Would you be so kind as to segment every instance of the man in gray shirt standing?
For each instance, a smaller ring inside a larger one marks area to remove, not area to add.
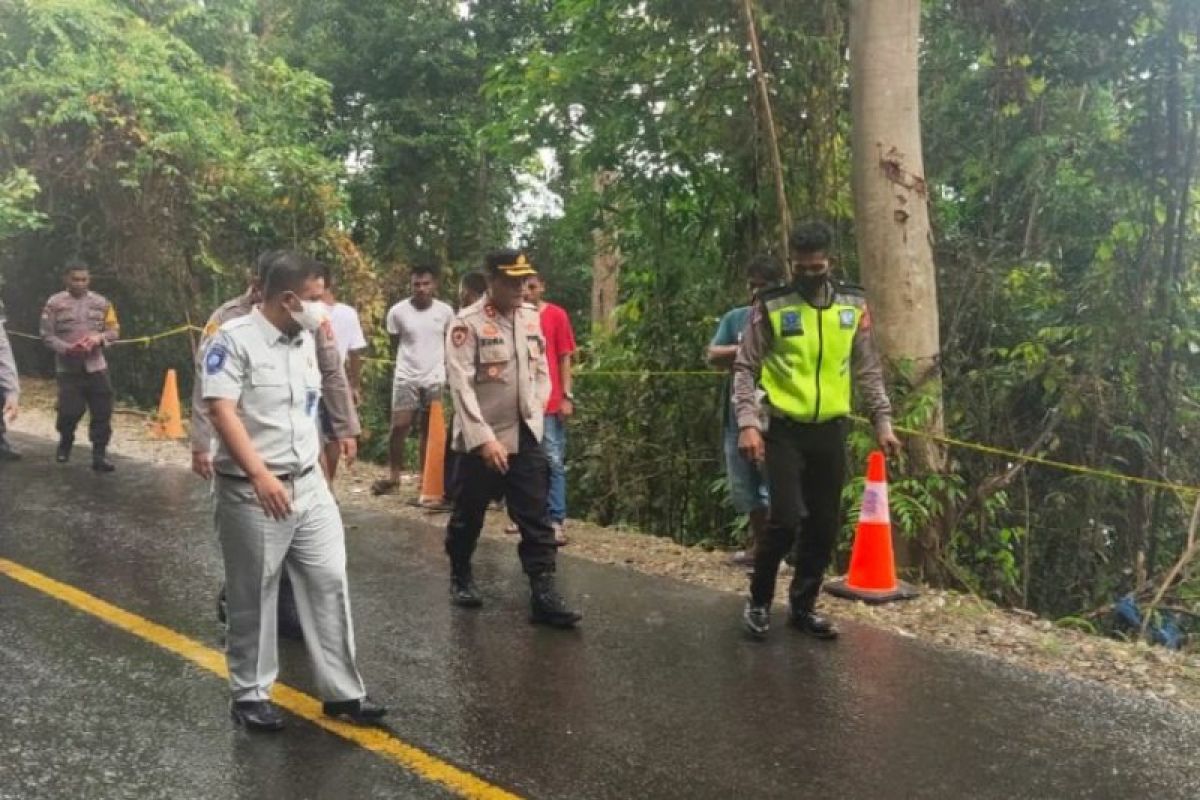
[[[369,700],[357,668],[348,589],[344,532],[340,514],[318,465],[320,447],[317,418],[322,381],[312,332],[327,318],[319,302],[324,289],[317,262],[291,252],[274,260],[266,276],[261,307],[223,324],[204,354],[203,394],[219,443],[212,465],[216,476],[216,525],[224,559],[228,600],[227,658],[232,696],[231,714],[235,722],[257,731],[283,728],[283,716],[268,698],[277,673],[276,609],[281,575],[285,569],[293,583],[300,620],[325,714],[360,724],[374,723],[387,711]]]
[[[392,395],[392,412],[389,451],[390,474],[388,479],[376,481],[372,487],[373,494],[392,494],[398,490],[405,463],[405,450],[408,436],[414,423],[420,426],[418,468],[422,469],[428,439],[424,419],[431,403],[441,398],[446,380],[444,338],[446,329],[454,316],[454,311],[448,304],[436,299],[438,272],[432,265],[418,265],[413,267],[410,279],[410,297],[394,305],[386,316],[386,328],[392,339],[396,355]]]
[[[0,461],[10,461],[17,460],[21,457],[6,440],[7,422],[16,417],[19,410],[19,381],[13,352],[5,327],[6,315],[3,303],[0,300]]]

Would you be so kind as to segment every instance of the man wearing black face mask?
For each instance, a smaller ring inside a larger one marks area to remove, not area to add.
[[[758,638],[766,635],[780,561],[796,541],[796,571],[789,591],[791,623],[804,633],[826,640],[837,637],[837,628],[814,608],[840,525],[841,494],[846,472],[846,419],[852,408],[852,383],[870,414],[880,447],[895,455],[901,446],[891,427],[891,407],[887,396],[863,289],[831,279],[829,255],[833,235],[825,224],[810,222],[796,226],[789,237],[792,284],[758,294],[734,362],[734,405],[739,428],[738,449],[747,460],[766,464],[771,495],[765,540],[756,547],[750,595],[742,620],[748,632]],[[765,431],[756,393],[759,383],[765,392],[769,423]]]
[[[316,415],[321,395],[321,380],[313,334],[327,317],[320,302],[324,289],[319,264],[292,252],[277,257],[266,274],[261,306],[222,325],[203,355],[203,397],[220,444],[212,463],[216,478],[216,524],[225,566],[228,601],[227,657],[232,695],[231,714],[236,723],[258,730],[278,730],[284,725],[281,713],[268,699],[277,671],[276,608],[281,577],[285,569],[292,582],[301,626],[326,714],[366,725],[382,717],[386,710],[368,700],[357,668],[347,586],[344,533],[339,512],[317,463],[321,447]]]

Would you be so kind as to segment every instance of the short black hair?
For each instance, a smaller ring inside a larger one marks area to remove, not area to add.
[[[315,260],[291,251],[282,251],[270,262],[263,287],[263,299],[272,299],[286,292],[301,292],[308,280],[322,277],[320,270],[321,265]]]
[[[421,262],[413,265],[410,271],[410,278],[419,275],[428,275],[436,280],[440,274],[440,270],[438,266],[431,262]]]
[[[265,285],[268,274],[274,262],[281,257],[288,254],[289,251],[278,249],[263,252],[256,261],[254,271],[254,277],[256,282],[261,286]]]
[[[814,220],[810,220],[799,223],[792,229],[789,239],[789,247],[792,252],[806,254],[831,251],[833,243],[833,234],[829,226],[822,222]]]
[[[312,259],[315,265],[319,275],[324,280],[326,289],[332,288],[333,284],[333,279],[332,268],[326,263],[317,259]]]
[[[745,270],[747,278],[758,278],[768,284],[774,284],[783,281],[785,274],[783,264],[776,256],[768,254],[758,254],[747,263]]]
[[[461,282],[464,287],[474,293],[481,296],[486,293],[488,288],[486,275],[479,271],[472,271],[463,276]]]
[[[488,253],[484,260],[483,266],[485,273],[489,276],[495,277],[499,272],[500,267],[514,264],[522,254],[519,250],[509,248],[498,250]]]
[[[90,269],[86,262],[79,258],[75,257],[67,260],[63,269],[63,275],[73,272],[78,271],[90,272]]]

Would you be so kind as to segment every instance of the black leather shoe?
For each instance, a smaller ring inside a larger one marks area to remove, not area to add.
[[[0,439],[0,461],[16,461],[21,459],[21,455],[11,447],[11,446],[5,439]]]
[[[455,605],[466,608],[477,608],[483,605],[483,600],[471,579],[452,577],[450,589],[451,602]]]
[[[369,697],[364,697],[359,699],[346,701],[327,701],[323,703],[323,713],[327,716],[347,721],[360,725],[369,725],[377,723],[387,714],[387,708],[371,701]]]
[[[285,724],[283,715],[275,705],[268,701],[244,701],[231,703],[231,716],[234,722],[251,730],[264,731],[278,731],[283,729]]]
[[[93,447],[92,462],[92,469],[97,472],[108,473],[115,471],[115,466],[106,458],[106,447]]]
[[[829,617],[812,611],[799,611],[793,610],[790,615],[790,621],[793,626],[802,632],[819,639],[834,639],[838,637],[839,630]]]
[[[68,440],[60,440],[56,452],[55,459],[57,463],[67,463],[69,460],[73,444],[73,442]]]
[[[535,624],[542,624],[558,628],[573,628],[582,618],[582,614],[569,608],[566,603],[556,590],[552,573],[531,577],[531,610],[530,621]]]

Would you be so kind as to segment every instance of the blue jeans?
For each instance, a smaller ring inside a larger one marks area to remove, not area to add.
[[[547,502],[547,512],[551,522],[555,524],[562,524],[566,518],[566,490],[565,467],[566,427],[564,418],[559,414],[549,414],[544,418],[544,434],[542,446],[549,463],[549,488]]]

